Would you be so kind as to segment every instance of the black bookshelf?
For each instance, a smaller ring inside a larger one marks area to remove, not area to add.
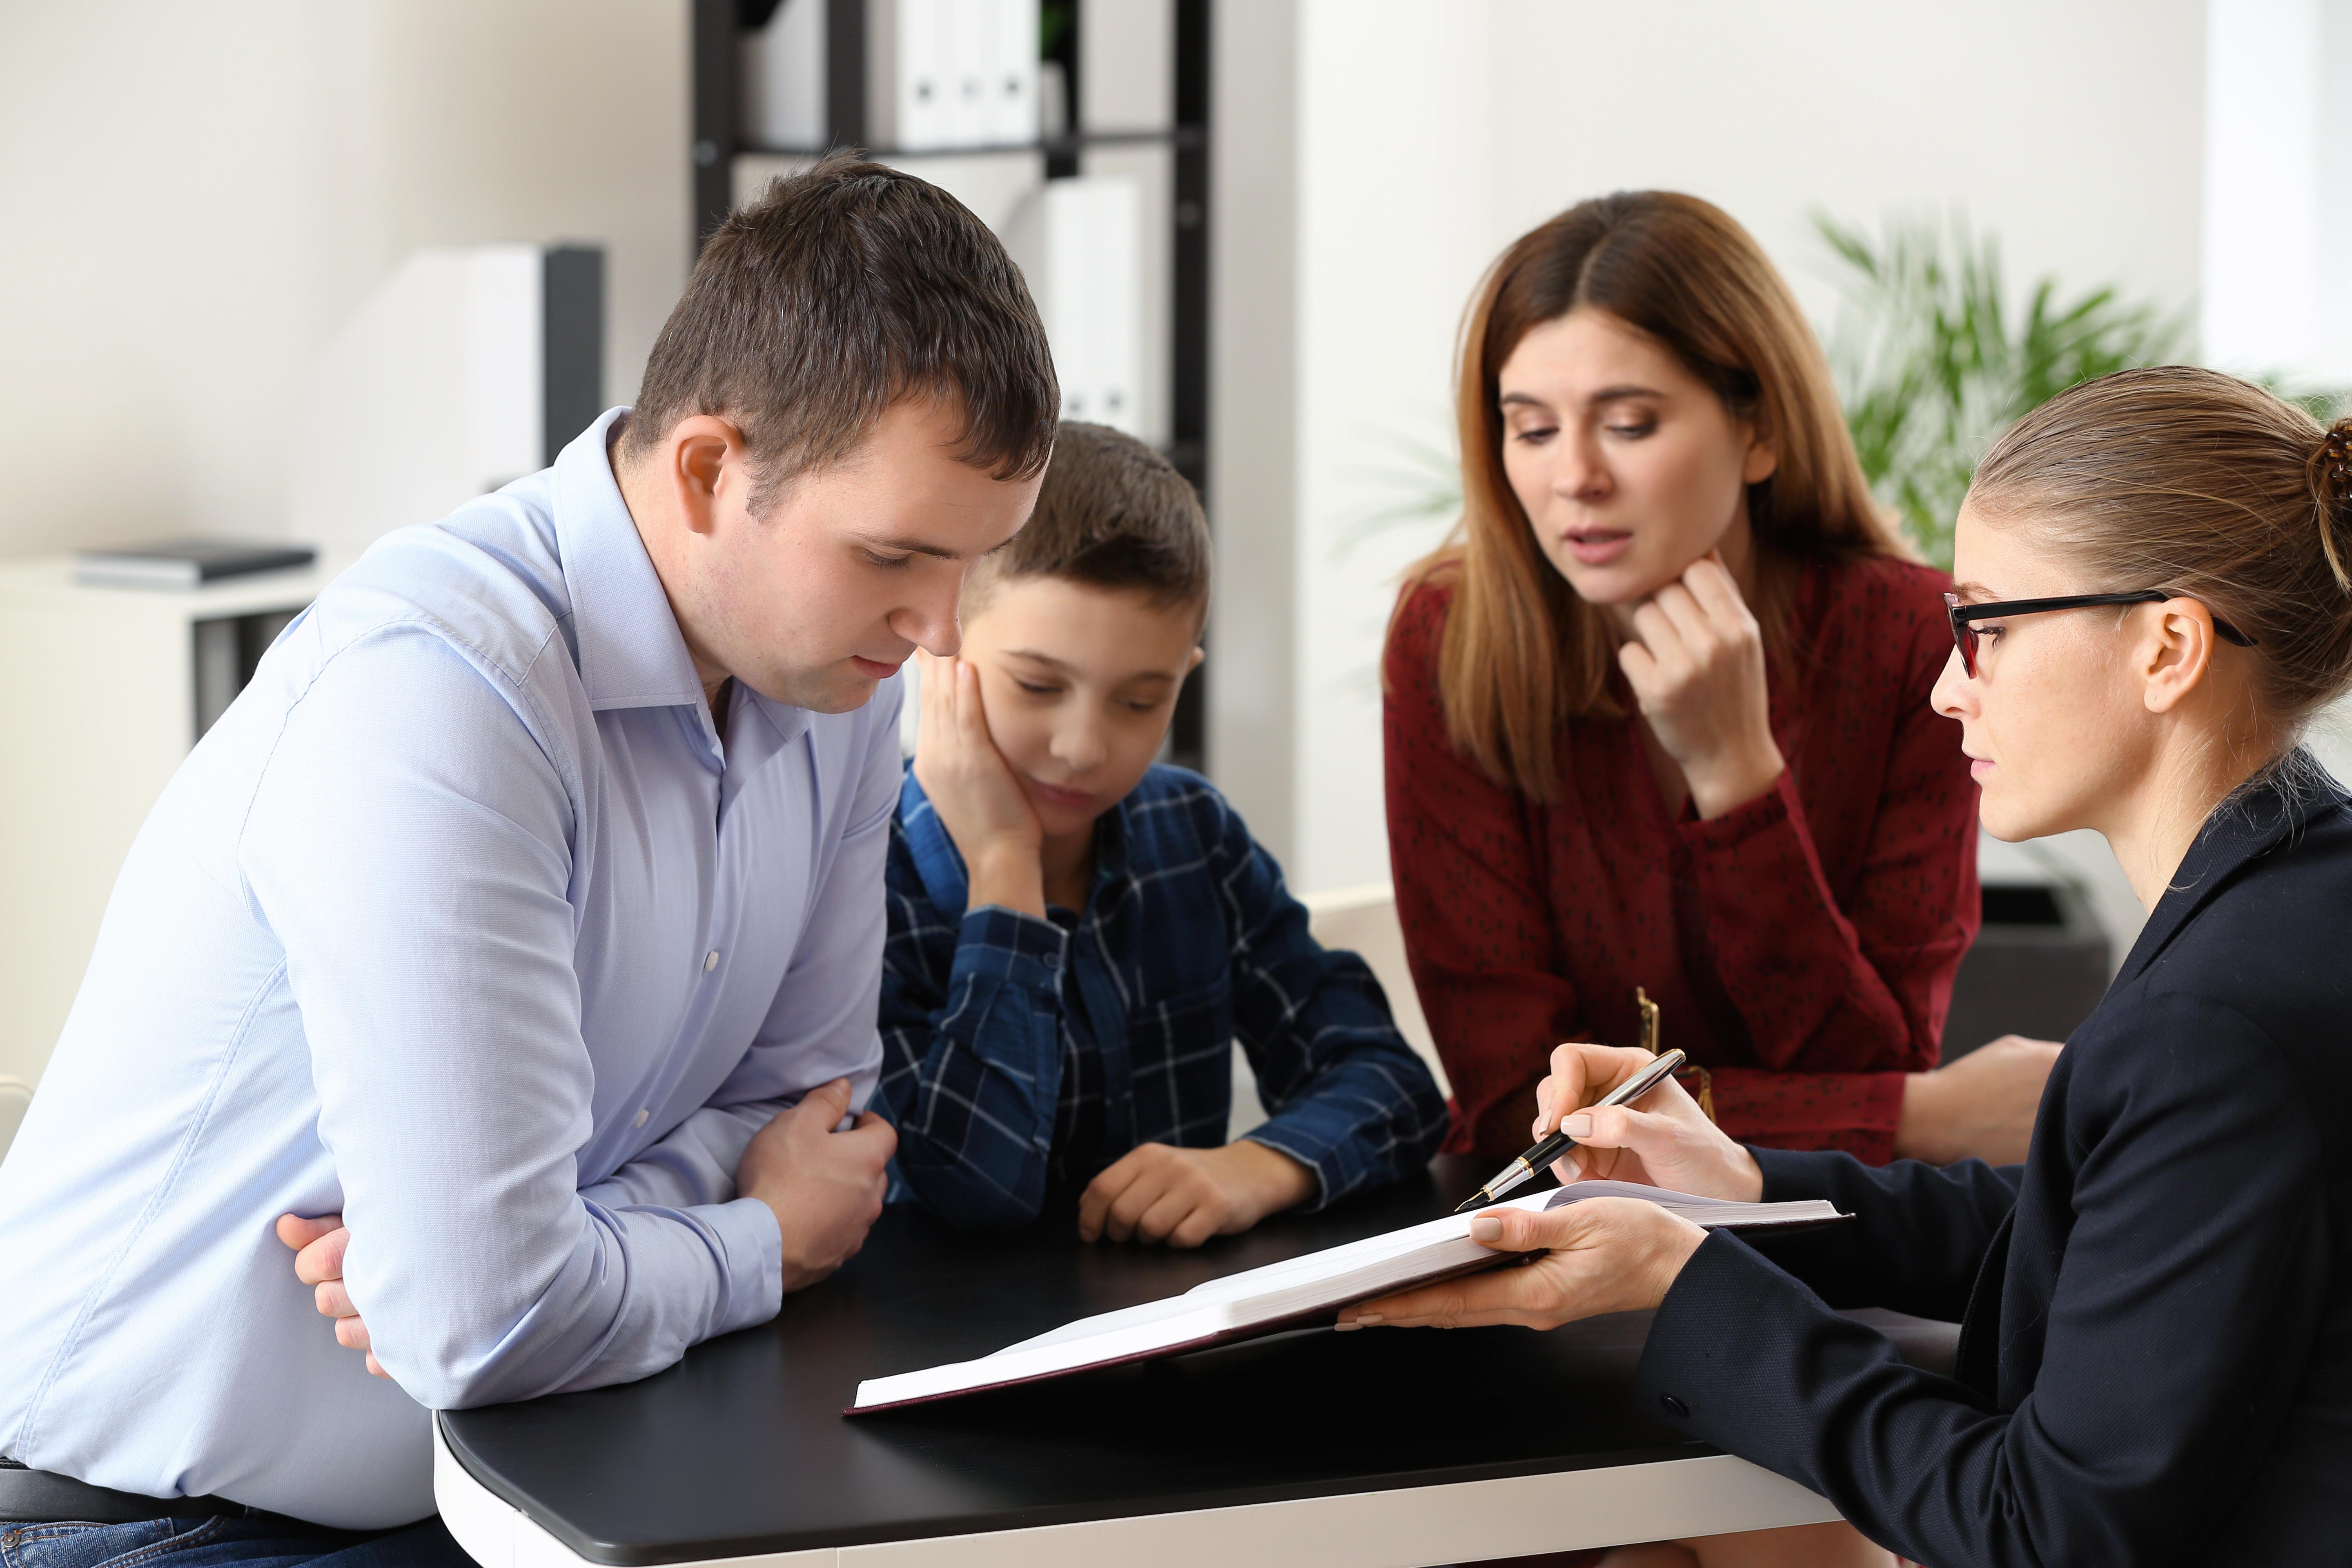
[[[909,153],[873,145],[867,135],[866,0],[794,0],[825,5],[828,148],[779,148],[751,143],[743,135],[740,50],[742,36],[768,25],[780,0],[691,0],[693,251],[732,208],[735,161],[743,156],[814,156],[835,147],[860,147],[893,161],[992,153],[1034,153],[1043,155],[1047,179],[1076,176],[1087,147],[1164,144],[1172,153],[1168,457],[1208,502],[1212,51],[1213,0],[1173,0],[1173,125],[1161,131],[1088,132],[1082,123],[1076,36],[1085,5],[1070,5],[1052,56],[1064,66],[1068,87],[1069,131],[1033,143]],[[1197,770],[1204,763],[1206,668],[1188,681],[1172,723],[1171,759]]]

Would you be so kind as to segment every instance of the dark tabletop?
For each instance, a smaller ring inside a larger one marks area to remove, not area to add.
[[[1707,1455],[1632,1399],[1647,1314],[1608,1316],[1554,1330],[1307,1331],[851,1420],[841,1415],[862,1379],[980,1356],[1079,1317],[1165,1297],[1210,1279],[1444,1215],[1489,1172],[1442,1158],[1423,1177],[1320,1215],[1285,1216],[1188,1253],[1129,1245],[1080,1246],[1066,1207],[1014,1237],[965,1237],[904,1205],[884,1215],[861,1254],[830,1280],[786,1298],[774,1321],[697,1346],[675,1368],[632,1384],[442,1415],[447,1445],[473,1476],[586,1559],[632,1566],[838,1546],[1541,1473]],[[1953,1329],[1873,1312],[1909,1359],[1948,1366]]]

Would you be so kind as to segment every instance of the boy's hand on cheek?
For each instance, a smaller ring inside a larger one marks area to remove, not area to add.
[[[1078,1226],[1081,1240],[1138,1240],[1185,1247],[1197,1247],[1213,1236],[1246,1230],[1266,1215],[1303,1202],[1315,1192],[1316,1178],[1305,1165],[1268,1147],[1244,1140],[1216,1149],[1189,1149],[1157,1143],[1141,1144],[1099,1174],[1082,1194]]]
[[[1043,832],[1034,811],[988,731],[976,666],[959,658],[935,657],[917,651],[921,675],[915,775],[965,863],[970,881],[969,906],[1000,905],[1043,918],[1045,912],[1041,853]]]

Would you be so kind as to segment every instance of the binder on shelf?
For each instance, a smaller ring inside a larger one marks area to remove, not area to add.
[[[1082,176],[1048,182],[1016,215],[1007,233],[1008,248],[1024,269],[1045,327],[1062,388],[1062,416],[1139,434],[1139,380],[1140,326],[1140,195],[1138,182],[1126,176]]]
[[[782,148],[820,148],[827,143],[825,0],[783,0],[765,27],[741,39],[742,132],[752,145]]]
[[[992,25],[982,72],[985,79],[986,105],[980,140],[994,145],[1022,145],[1039,140],[1042,131],[1039,86],[1041,64],[1040,8],[1035,0],[985,0]]]
[[[872,0],[867,12],[868,106],[870,132],[876,146],[909,151],[944,151],[955,144],[946,76],[950,7],[959,0]]]
[[[1028,145],[1039,138],[1039,11],[1037,0],[872,0],[867,11],[868,125],[874,146],[907,153]],[[770,145],[813,146],[823,144],[822,129],[810,133],[801,121],[779,113],[759,121],[764,138],[769,127],[795,133]],[[778,37],[765,45],[770,57],[800,45]],[[814,79],[822,68],[774,80]],[[813,0],[786,0],[786,12]],[[821,33],[811,54],[823,56]],[[781,14],[769,32],[788,25]]]
[[[946,101],[942,121],[943,144],[952,147],[972,147],[989,144],[993,125],[992,83],[994,73],[997,0],[938,0],[943,26],[940,60]]]

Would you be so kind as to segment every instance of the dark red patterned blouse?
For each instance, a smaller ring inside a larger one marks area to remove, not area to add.
[[[1572,720],[1559,741],[1559,800],[1547,807],[1494,781],[1450,746],[1435,683],[1436,652],[1452,591],[1442,585],[1411,589],[1384,656],[1386,782],[1391,862],[1412,972],[1455,1095],[1447,1149],[1506,1160],[1525,1147],[1550,1047],[1571,1038],[1635,1043],[1637,984],[1662,1006],[1662,1039],[1709,1069],[1718,1122],[1740,1141],[1793,1149],[1843,1148],[1873,1163],[1890,1159],[1906,1073],[1934,1068],[1954,973],[1981,917],[1975,861],[1977,793],[1959,749],[1959,726],[1930,710],[1928,695],[1950,649],[1941,573],[1905,562],[1869,560],[1807,568],[1792,604],[1792,668],[1769,670],[1771,728],[1789,766],[1768,794],[1716,819],[1670,818],[1632,721]]]

